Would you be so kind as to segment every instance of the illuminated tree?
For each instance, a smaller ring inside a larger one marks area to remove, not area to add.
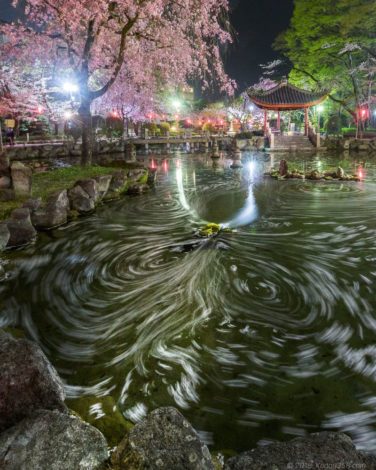
[[[105,95],[120,77],[131,74],[135,83],[142,76],[145,82],[156,74],[173,77],[176,83],[185,83],[189,78],[200,77],[204,85],[208,85],[207,76],[215,77],[222,91],[231,93],[234,85],[225,74],[220,55],[220,46],[230,41],[226,16],[229,7],[227,0],[182,0],[178,2],[171,0],[27,0],[15,3],[25,5],[25,21],[2,26],[0,31],[7,39],[0,47],[1,59],[5,62],[18,63],[20,67],[41,64],[60,70],[62,76],[78,86],[79,102],[79,112],[82,123],[82,164],[91,162],[91,108],[93,101]]]

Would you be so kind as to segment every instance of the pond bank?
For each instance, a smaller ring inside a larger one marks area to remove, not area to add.
[[[286,443],[275,443],[252,450],[231,458],[225,462],[221,453],[212,458],[207,447],[188,421],[174,407],[158,408],[136,425],[129,424],[129,429],[115,447],[110,450],[103,434],[93,426],[85,422],[64,404],[65,394],[62,381],[40,348],[34,343],[23,338],[18,339],[0,329],[1,376],[0,389],[0,467],[5,470],[26,469],[44,470],[73,468],[78,470],[111,469],[123,470],[160,469],[212,470],[216,469],[235,470],[248,470],[266,468],[314,468],[319,465],[324,466],[335,465],[339,468],[376,468],[376,457],[357,451],[350,438],[344,434],[331,432],[318,433]]]
[[[97,206],[106,202],[118,199],[125,194],[140,194],[146,191],[149,187],[146,183],[152,183],[152,176],[147,169],[135,162],[112,162],[108,166],[70,167],[42,173],[33,173],[30,168],[19,162],[11,163],[3,158],[0,177],[6,187],[0,188],[0,251],[6,248],[12,248],[25,245],[35,240],[38,230],[49,230],[65,224],[70,220],[93,212]]]

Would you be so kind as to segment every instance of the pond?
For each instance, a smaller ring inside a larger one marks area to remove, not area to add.
[[[114,422],[122,415],[134,423],[155,407],[170,405],[178,407],[213,450],[242,451],[273,440],[286,440],[320,430],[341,430],[350,434],[360,448],[376,451],[376,312],[376,157],[326,156],[289,156],[289,164],[301,169],[336,168],[339,164],[348,171],[363,167],[367,180],[358,183],[291,181],[276,181],[262,176],[271,166],[278,167],[279,157],[266,154],[243,153],[243,169],[233,170],[225,156],[214,167],[209,156],[177,154],[144,159],[158,168],[156,187],[149,194],[104,205],[94,214],[39,237],[36,245],[3,255],[10,278],[0,285],[0,326],[19,327],[40,344],[64,380],[70,407],[79,410],[83,402],[87,403],[87,418],[94,424],[105,415]],[[194,247],[194,231],[207,222],[225,223],[236,230]]]

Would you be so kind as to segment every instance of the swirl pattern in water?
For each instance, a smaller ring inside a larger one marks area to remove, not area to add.
[[[156,406],[177,405],[214,449],[246,450],[258,442],[289,438],[322,429],[342,430],[350,434],[360,448],[376,451],[375,414],[376,347],[375,342],[376,323],[374,286],[376,274],[376,191],[373,160],[367,163],[367,181],[360,183],[280,182],[262,178],[263,172],[275,163],[271,157],[262,154],[249,157],[242,170],[233,171],[226,159],[213,167],[209,157],[190,156],[158,157],[158,184],[147,196],[128,198],[101,207],[96,214],[42,236],[36,245],[25,250],[6,254],[9,279],[0,286],[1,326],[19,326],[39,342],[64,379],[71,406],[80,397],[110,397],[126,418],[136,422]],[[220,222],[238,230],[199,245],[192,235],[206,221]],[[316,167],[319,160],[296,158],[297,166]],[[325,164],[338,165],[337,159],[326,159]],[[358,163],[348,159],[349,168]]]

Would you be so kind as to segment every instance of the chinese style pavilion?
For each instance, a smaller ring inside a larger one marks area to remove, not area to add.
[[[304,110],[305,114],[305,135],[308,135],[309,120],[308,119],[308,109],[319,104],[327,98],[329,92],[312,92],[299,88],[288,83],[288,81],[284,81],[275,87],[267,91],[253,92],[249,90],[248,95],[250,99],[255,105],[264,110],[264,131],[266,132],[268,124],[268,111],[272,111],[277,112],[277,130],[280,131],[280,112],[283,111]]]

